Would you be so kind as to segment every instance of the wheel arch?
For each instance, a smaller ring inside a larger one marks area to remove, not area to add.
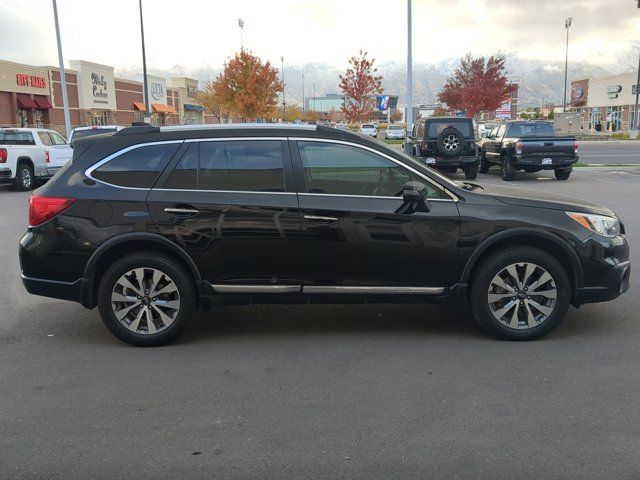
[[[27,164],[31,167],[32,171],[35,171],[35,166],[32,159],[30,157],[26,156],[21,156],[17,158],[16,163],[16,169],[21,163],[25,163]]]
[[[497,250],[519,246],[527,246],[540,249],[552,255],[566,270],[572,286],[572,299],[574,299],[577,289],[583,286],[583,270],[577,254],[566,241],[554,234],[541,230],[525,228],[517,228],[498,233],[483,241],[476,249],[467,261],[462,274],[461,283],[466,284],[473,278],[474,270],[481,262],[486,257]]]

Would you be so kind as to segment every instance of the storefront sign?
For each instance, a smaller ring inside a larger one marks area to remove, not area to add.
[[[70,63],[71,67],[78,72],[78,93],[79,105],[81,109],[90,110],[116,110],[115,86],[114,71],[113,67],[93,63],[81,60],[72,60]]]
[[[31,75],[20,73],[16,74],[16,81],[17,85],[23,87],[28,86],[36,88],[46,88],[46,81],[44,77],[39,76],[35,75]]]
[[[197,91],[197,87],[193,85],[187,85],[187,96],[191,98],[195,98],[196,96]]]
[[[610,85],[609,87],[608,85],[606,90],[608,94],[616,94],[621,92],[622,90],[622,86],[620,85]]]
[[[638,87],[639,85],[635,84],[637,85],[632,85],[632,94],[635,95],[636,95],[637,91],[638,91]]]
[[[502,104],[495,112],[495,118],[498,119],[510,119],[511,117],[511,103],[512,102],[508,101]]]
[[[50,96],[49,74],[46,68],[32,67],[26,65],[10,62],[0,61],[0,91],[5,92],[10,92]]]
[[[571,87],[570,106],[582,106],[586,105],[588,97],[589,79],[581,79],[583,80],[571,81]]]

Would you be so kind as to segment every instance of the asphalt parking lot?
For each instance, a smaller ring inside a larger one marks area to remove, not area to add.
[[[76,304],[27,295],[20,281],[16,246],[26,227],[28,194],[0,188],[0,479],[145,478],[331,479],[482,478],[637,478],[640,461],[640,299],[637,292],[639,266],[633,265],[631,291],[614,302],[571,308],[563,324],[548,337],[531,343],[510,343],[490,339],[453,307],[421,305],[311,306],[260,306],[226,307],[199,316],[179,342],[166,348],[140,349],[124,345],[105,330],[97,314]],[[519,174],[512,186],[564,193],[613,207],[625,223],[634,262],[640,254],[640,168],[632,169],[576,169],[568,182],[555,181],[553,173]],[[495,170],[478,178],[478,183],[502,183]]]

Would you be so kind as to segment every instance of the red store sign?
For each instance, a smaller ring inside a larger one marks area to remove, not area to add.
[[[38,88],[46,88],[46,82],[44,77],[34,75],[20,74],[16,74],[16,81],[18,86]]]

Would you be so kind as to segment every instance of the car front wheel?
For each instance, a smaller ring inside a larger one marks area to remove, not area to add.
[[[193,278],[184,266],[172,258],[150,252],[141,252],[128,255],[118,260],[107,269],[100,282],[98,292],[98,305],[101,317],[107,328],[122,341],[137,346],[157,346],[169,343],[181,334],[187,326],[196,309],[196,298]]]
[[[473,316],[486,331],[499,338],[510,340],[533,340],[549,333],[557,327],[566,313],[570,302],[571,293],[570,282],[566,272],[556,259],[544,251],[527,247],[522,247],[495,253],[479,265],[472,280],[470,294]]]

